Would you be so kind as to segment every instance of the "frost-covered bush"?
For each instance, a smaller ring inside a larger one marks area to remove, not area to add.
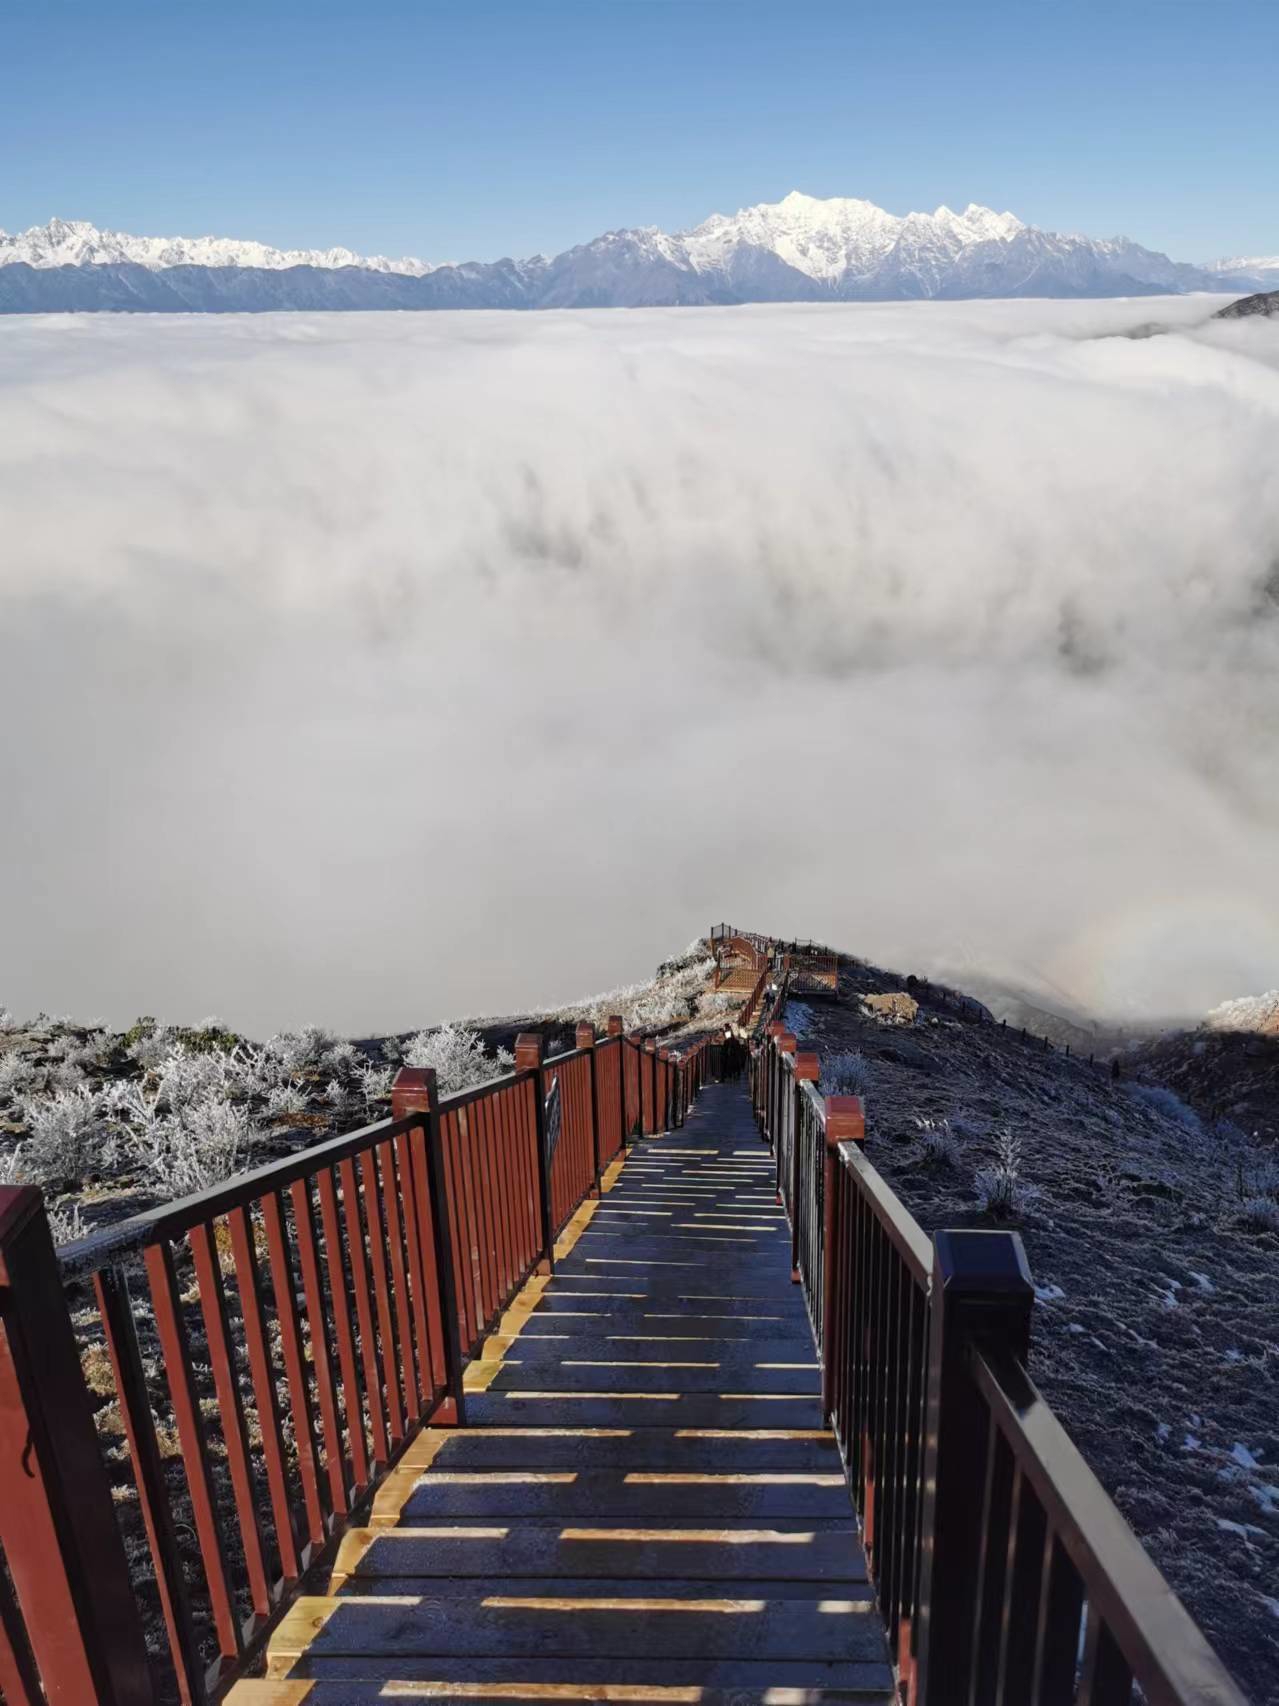
[[[327,1072],[333,1077],[345,1079],[355,1072],[359,1063],[359,1056],[354,1044],[349,1041],[341,1041],[325,1050],[318,1063],[319,1067]]]
[[[629,985],[546,1010],[542,1016],[566,1021],[589,1020],[601,1028],[611,1014],[621,1014],[626,1031],[663,1025],[690,1017],[700,998],[709,985],[715,969],[715,961],[701,953],[675,963],[676,969],[649,982]]]
[[[1173,1091],[1165,1086],[1132,1083],[1127,1087],[1129,1096],[1150,1111],[1169,1119],[1192,1131],[1199,1131],[1201,1123],[1198,1114]]]
[[[51,1204],[46,1201],[45,1208],[53,1243],[59,1245],[71,1242],[84,1236],[87,1229],[84,1225],[80,1205],[76,1203],[67,1204]]]
[[[367,1109],[371,1112],[374,1103],[387,1099],[390,1095],[393,1078],[393,1069],[389,1067],[381,1067],[367,1065],[358,1072],[358,1084]]]
[[[0,1155],[0,1186],[13,1186],[28,1183],[22,1160],[23,1146],[19,1144],[16,1148]]]
[[[180,1112],[163,1115],[154,1114],[131,1130],[129,1141],[135,1160],[166,1195],[177,1197],[210,1188],[232,1176],[243,1165],[254,1138],[246,1108],[212,1094],[203,1100],[184,1103]]]
[[[101,1097],[89,1088],[81,1087],[43,1096],[26,1096],[20,1104],[20,1119],[30,1135],[23,1147],[23,1169],[31,1182],[49,1186],[65,1183],[78,1184],[104,1160],[104,1131]]]
[[[949,1120],[943,1119],[938,1120],[920,1118],[915,1121],[920,1131],[921,1148],[925,1162],[957,1168],[961,1165],[962,1155],[961,1147]]]
[[[153,1071],[160,1067],[173,1046],[174,1038],[172,1030],[168,1027],[156,1027],[153,1021],[141,1021],[133,1030],[139,1034],[125,1033],[130,1039],[125,1046],[125,1053],[144,1071]],[[151,1027],[142,1031],[139,1027],[148,1023]]]
[[[500,1048],[492,1058],[486,1054],[482,1037],[476,1032],[462,1025],[447,1024],[432,1032],[422,1031],[411,1037],[404,1051],[404,1060],[410,1067],[432,1067],[436,1070],[438,1093],[442,1096],[451,1095],[501,1076],[512,1069],[515,1061],[510,1053]]]
[[[7,1007],[0,1005],[0,1034],[9,1033],[20,1028],[19,1022]]]
[[[979,1169],[974,1176],[974,1190],[981,1210],[997,1218],[1009,1218],[1022,1214],[1036,1193],[1035,1188],[1022,1181],[1021,1173],[1023,1151],[1021,1139],[1012,1133],[1002,1133],[995,1139],[995,1161],[993,1165]]]
[[[338,1041],[334,1034],[320,1026],[313,1025],[296,1032],[283,1032],[271,1037],[264,1046],[264,1052],[288,1072],[293,1073],[318,1067],[324,1056]]]
[[[864,1095],[868,1091],[873,1079],[872,1069],[863,1055],[856,1051],[843,1051],[823,1058],[820,1067],[820,1084],[824,1093],[834,1095]]]
[[[1242,1203],[1236,1216],[1238,1223],[1249,1230],[1279,1233],[1279,1202],[1268,1196],[1254,1196],[1247,1199]]]
[[[275,1086],[266,1094],[265,1113],[268,1119],[277,1120],[288,1119],[306,1112],[306,1097],[299,1086],[290,1081]]]
[[[8,1101],[20,1095],[29,1085],[33,1076],[33,1069],[27,1061],[16,1052],[9,1052],[0,1056],[0,1102]]]

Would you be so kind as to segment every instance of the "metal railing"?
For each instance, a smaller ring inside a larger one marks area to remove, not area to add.
[[[213,1702],[253,1663],[274,1624],[425,1423],[465,1424],[463,1366],[531,1273],[553,1269],[555,1237],[631,1137],[681,1124],[711,1068],[711,1038],[701,1038],[683,1053],[624,1035],[616,1017],[603,1038],[579,1025],[575,1050],[544,1061],[539,1035],[519,1037],[514,1073],[441,1100],[430,1069],[401,1069],[389,1119],[329,1140],[55,1251],[37,1189],[0,1188],[0,1694],[7,1706],[151,1706],[162,1699]]]
[[[821,1096],[817,1063],[774,1018],[750,1046],[749,1086],[756,1117],[776,1159],[778,1197],[791,1219],[795,1279],[802,1284],[820,1356],[822,1409],[837,1439],[905,1706],[1243,1706],[1243,1696],[1080,1455],[1027,1373],[1034,1291],[1020,1238],[1008,1231],[946,1230],[929,1239],[866,1156],[861,1098]]]

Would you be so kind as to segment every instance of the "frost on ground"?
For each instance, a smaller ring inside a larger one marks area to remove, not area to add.
[[[1229,1119],[1212,1119],[1158,1083],[1136,1084],[991,1023],[964,1016],[925,985],[911,986],[921,1008],[910,1026],[867,1009],[857,996],[905,990],[905,979],[855,961],[843,968],[839,1004],[790,1004],[786,1020],[803,1046],[829,1057],[856,1052],[866,1067],[868,1155],[927,1231],[964,1226],[1015,1227],[1024,1239],[1036,1288],[1031,1373],[1156,1561],[1256,1706],[1279,1704],[1279,1309],[1279,1169],[1274,1151]]]
[[[441,1096],[457,1093],[512,1070],[511,1041],[523,1027],[541,1031],[549,1054],[573,1047],[573,1021],[592,1018],[601,1029],[609,1014],[622,1013],[627,1030],[674,1026],[670,1035],[720,1022],[741,1004],[708,988],[714,965],[697,942],[648,981],[520,1019],[450,1023],[429,1030],[356,1042],[313,1025],[255,1043],[212,1018],[195,1027],[168,1026],[146,1016],[124,1032],[43,1015],[24,1023],[0,1007],[0,1184],[31,1183],[43,1188],[56,1240],[62,1242],[154,1204],[208,1188],[253,1165],[388,1114],[393,1075],[400,1064],[435,1067]]]

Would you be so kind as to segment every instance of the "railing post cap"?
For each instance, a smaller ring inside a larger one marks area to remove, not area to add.
[[[516,1071],[523,1071],[535,1069],[541,1065],[543,1056],[543,1036],[537,1032],[525,1032],[517,1034],[514,1050]]]
[[[795,1056],[794,1067],[794,1077],[799,1081],[817,1082],[820,1077],[820,1057],[815,1051],[798,1051]]]
[[[862,1097],[853,1095],[827,1095],[824,1100],[826,1143],[832,1147],[842,1142],[865,1142],[865,1111]]]
[[[791,1054],[795,1053],[797,1048],[797,1039],[794,1033],[787,1031],[783,1031],[776,1036],[776,1045],[779,1052]]]
[[[1021,1236],[1011,1230],[953,1229],[934,1233],[935,1268],[942,1290],[957,1297],[990,1296],[1010,1300],[1019,1297],[1030,1303],[1034,1296],[1034,1286]]]
[[[437,1075],[436,1068],[401,1066],[392,1084],[391,1111],[392,1119],[398,1120],[416,1112],[429,1112],[437,1099]]]
[[[594,1047],[596,1039],[596,1027],[592,1021],[579,1021],[576,1026],[575,1033],[576,1048]]]
[[[644,1051],[655,1055],[657,1051],[657,1043],[655,1038],[651,1037],[646,1037],[642,1044]]]
[[[623,1036],[624,1032],[624,1021],[622,1015],[609,1015],[606,1023],[607,1035],[611,1037]]]

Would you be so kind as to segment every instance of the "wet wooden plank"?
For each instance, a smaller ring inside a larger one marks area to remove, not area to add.
[[[641,1659],[658,1652],[666,1659],[804,1659],[829,1663],[874,1662],[883,1655],[883,1633],[869,1596],[771,1600],[749,1595],[688,1599],[663,1594],[618,1600],[596,1596],[534,1596],[523,1593],[442,1600],[424,1595],[304,1597],[295,1602],[271,1637],[269,1669],[305,1657],[313,1675],[317,1662],[342,1656],[366,1661],[393,1653],[398,1662],[417,1657]]]
[[[635,1427],[616,1429],[541,1429],[518,1427],[509,1430],[470,1428],[456,1431],[438,1445],[422,1436],[422,1446],[406,1453],[404,1467],[423,1469],[432,1461],[441,1469],[638,1469],[699,1470],[711,1466],[720,1471],[774,1470],[840,1472],[841,1464],[834,1438],[822,1429],[678,1429]]]
[[[786,1577],[802,1583],[865,1582],[867,1569],[853,1520],[849,1517],[822,1523],[777,1519],[764,1526],[738,1522],[705,1526],[690,1518],[650,1525],[610,1524],[592,1518],[573,1525],[555,1519],[511,1524],[445,1523],[354,1530],[343,1539],[335,1566],[335,1579],[397,1577],[462,1578],[542,1577],[550,1585],[562,1577],[675,1581],[699,1579],[730,1581]]]
[[[835,1521],[848,1512],[848,1496],[842,1472],[788,1474],[776,1470],[723,1475],[712,1470],[693,1473],[650,1471],[507,1471],[447,1472],[434,1468],[417,1480],[402,1508],[399,1520],[407,1525],[431,1516],[505,1518],[513,1522],[534,1515],[551,1515],[565,1520],[586,1517],[649,1520],[682,1515],[752,1521],[778,1517],[824,1517]]]

